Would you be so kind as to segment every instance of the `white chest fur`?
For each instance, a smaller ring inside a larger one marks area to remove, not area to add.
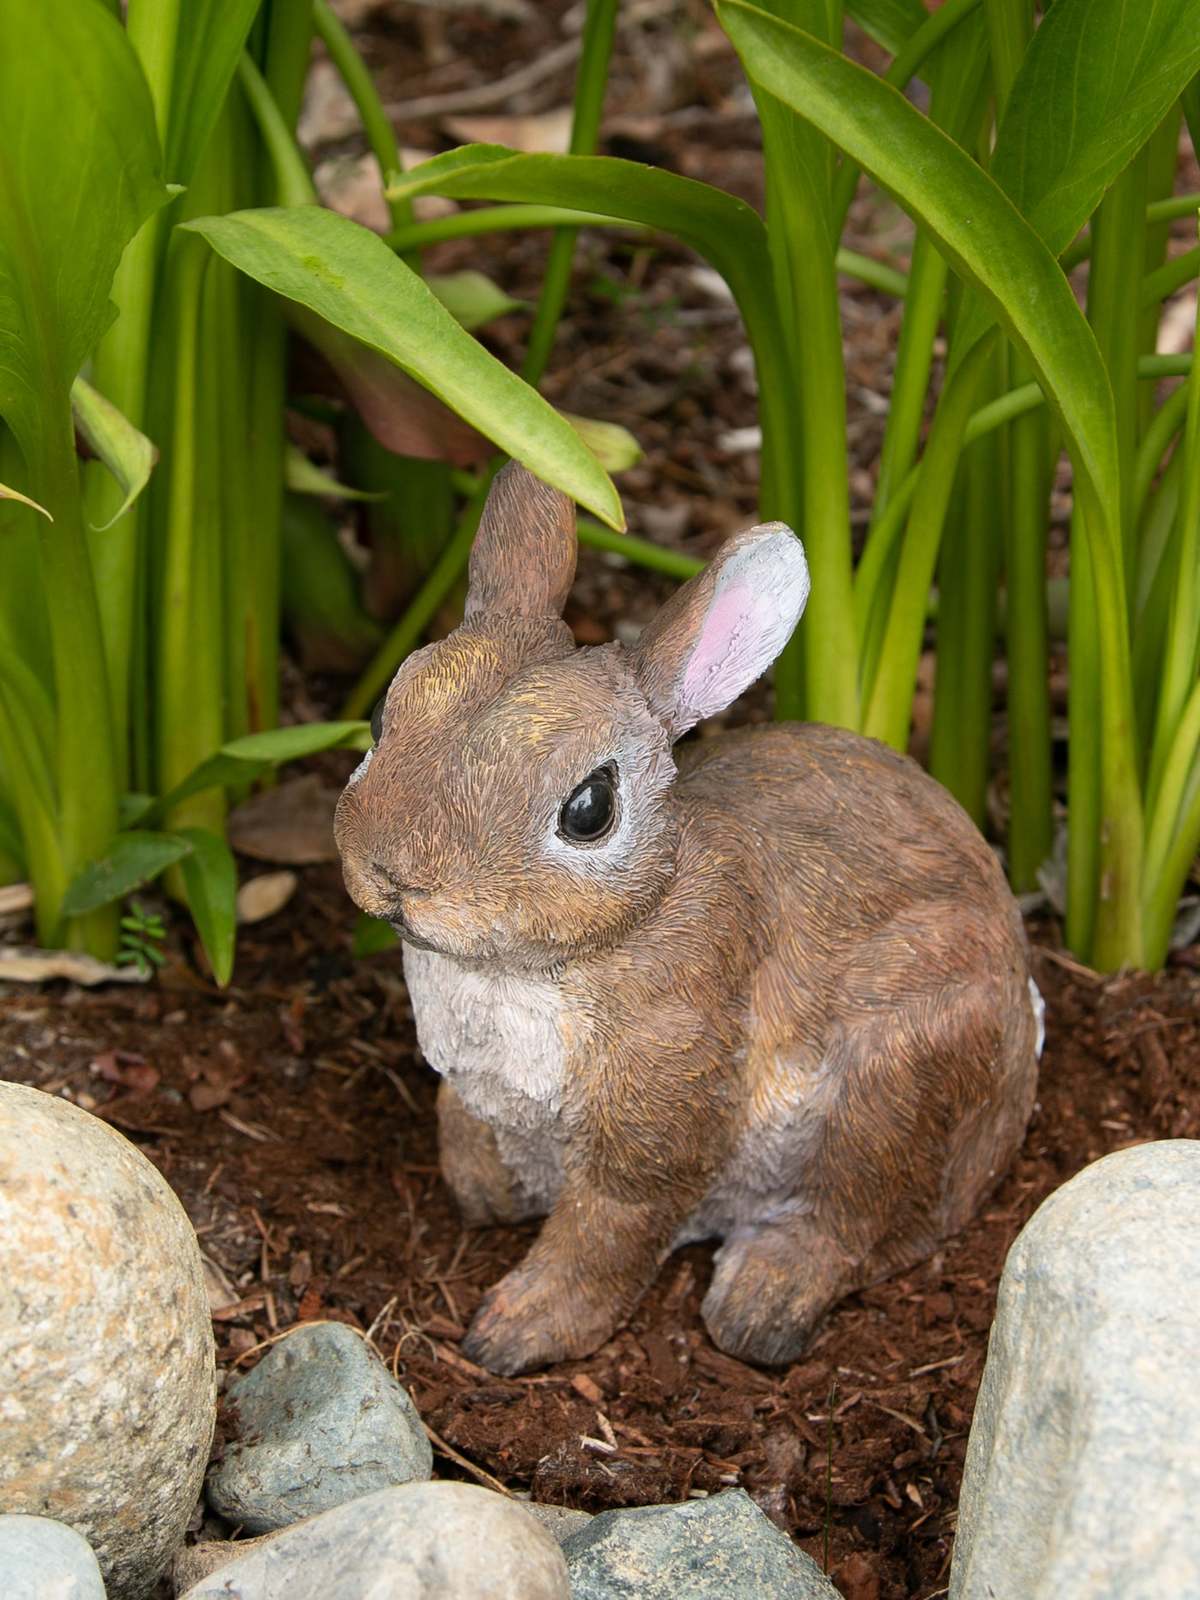
[[[403,961],[420,1048],[431,1065],[450,1080],[469,1111],[493,1128],[502,1160],[539,1210],[549,1206],[561,1180],[561,1138],[559,1129],[565,1049],[562,1030],[563,1004],[560,989],[545,980],[465,966],[445,956],[404,944]]]

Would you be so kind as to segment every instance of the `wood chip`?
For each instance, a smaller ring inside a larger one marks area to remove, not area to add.
[[[149,973],[143,974],[131,966],[110,965],[85,954],[71,951],[51,951],[30,947],[5,947],[0,952],[0,981],[36,984],[61,978],[89,988],[110,983],[144,983],[149,981]]]

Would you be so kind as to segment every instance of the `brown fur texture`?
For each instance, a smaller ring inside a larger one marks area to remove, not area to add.
[[[953,799],[908,759],[852,733],[817,725],[773,725],[669,750],[675,737],[747,686],[784,643],[808,589],[799,542],[777,525],[740,535],[666,606],[635,648],[576,649],[557,615],[574,567],[570,505],[516,466],[501,474],[474,555],[466,622],[454,635],[411,656],[389,688],[380,744],[343,795],[336,824],[348,889],[361,906],[400,930],[422,1046],[447,1079],[439,1099],[443,1171],[470,1226],[549,1212],[530,1254],[483,1301],[464,1346],[475,1360],[506,1374],[591,1351],[626,1318],[675,1244],[700,1237],[721,1240],[703,1313],[715,1343],[742,1358],[776,1363],[799,1356],[824,1312],[842,1295],[920,1259],[963,1223],[1012,1157],[1033,1105],[1037,1030],[1021,919],[995,858]],[[566,843],[554,822],[571,788],[606,761],[620,774],[614,835],[596,846]]]

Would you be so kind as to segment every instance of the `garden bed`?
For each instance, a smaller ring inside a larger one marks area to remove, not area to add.
[[[353,918],[334,867],[307,869],[288,912],[244,935],[235,986],[219,994],[180,962],[153,988],[13,992],[0,996],[0,1061],[5,1075],[72,1098],[119,1127],[159,1165],[184,1200],[212,1269],[220,1364],[251,1363],[264,1342],[299,1319],[340,1318],[366,1330],[409,1388],[438,1439],[444,1475],[485,1474],[533,1497],[588,1508],[662,1501],[740,1483],[820,1561],[828,1534],[830,1571],[849,1600],[925,1600],[946,1586],[961,1464],[1001,1266],[1010,1241],[1043,1197],[1091,1159],[1145,1139],[1200,1135],[1200,982],[1188,951],[1163,977],[1094,978],[1042,943],[1035,968],[1048,1002],[1048,1036],[1037,1108],[1018,1161],[972,1226],[926,1265],[847,1301],[832,1317],[804,1362],[776,1373],[753,1369],[715,1351],[698,1317],[711,1251],[695,1246],[674,1256],[628,1326],[591,1358],[519,1380],[494,1379],[461,1356],[458,1341],[480,1296],[528,1247],[533,1227],[464,1233],[436,1169],[433,1074],[415,1056],[411,1019],[395,951],[356,961],[350,953]]]
[[[848,1300],[831,1318],[804,1361],[776,1373],[750,1368],[715,1351],[698,1316],[712,1253],[700,1246],[677,1253],[627,1327],[590,1359],[517,1380],[497,1379],[469,1363],[458,1346],[480,1295],[524,1253],[534,1227],[464,1233],[437,1170],[433,1074],[418,1060],[397,951],[353,958],[354,914],[334,865],[306,868],[287,910],[242,933],[233,986],[216,991],[181,926],[172,931],[171,962],[152,987],[0,991],[0,1074],[66,1096],[119,1127],[161,1168],[185,1202],[209,1264],[221,1366],[250,1365],[267,1341],[299,1320],[338,1318],[364,1330],[411,1390],[439,1450],[438,1470],[587,1509],[670,1500],[741,1484],[830,1571],[847,1600],[923,1600],[946,1591],[962,1460],[1002,1263],[1015,1234],[1044,1197],[1092,1159],[1147,1139],[1200,1136],[1200,950],[1179,951],[1164,976],[1099,979],[1060,954],[1055,924],[1034,926],[1036,976],[1049,1005],[1039,1101],[1018,1161],[968,1230],[922,1267]],[[629,426],[647,458],[619,481],[634,532],[702,558],[755,512],[757,458],[744,432],[756,415],[747,349],[731,303],[679,246],[584,231],[567,311],[544,390],[559,406]],[[692,33],[683,59],[647,4],[628,7],[649,20],[620,35],[604,148],[712,181],[761,203],[757,124],[731,52],[700,1],[682,8]],[[539,3],[522,23],[468,11],[422,29],[417,9],[357,6],[363,46],[386,100],[465,92],[537,60],[561,43],[564,3]],[[865,526],[899,324],[897,302],[847,281],[844,291],[854,526]],[[646,620],[671,583],[586,551],[567,615],[581,643],[597,643]],[[514,234],[442,245],[429,258],[436,270],[480,267],[517,298],[536,298],[546,238]],[[907,226],[889,201],[858,200],[847,243],[880,259],[903,258]],[[568,60],[493,109],[534,116],[567,102],[573,69]],[[285,696],[297,720],[333,713],[346,685],[302,681],[291,672]],[[441,117],[400,124],[402,138],[433,153],[457,137]],[[529,318],[513,315],[487,331],[487,343],[517,365]],[[327,110],[316,139],[322,159],[362,149]],[[767,715],[760,689],[730,719]],[[351,761],[329,756],[324,768],[340,781]],[[1052,561],[1062,570],[1062,525],[1052,533]]]

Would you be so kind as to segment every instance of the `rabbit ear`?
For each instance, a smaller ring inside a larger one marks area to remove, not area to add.
[[[490,613],[530,616],[560,615],[573,580],[576,561],[575,513],[573,503],[566,495],[542,482],[516,461],[511,461],[497,474],[487,498],[472,549],[465,614],[468,618]]]
[[[683,585],[651,621],[631,653],[634,672],[651,707],[674,740],[702,719],[725,708],[767,669],[786,644],[804,610],[811,584],[802,544],[784,523],[770,523],[752,528],[728,541],[704,571]]]

